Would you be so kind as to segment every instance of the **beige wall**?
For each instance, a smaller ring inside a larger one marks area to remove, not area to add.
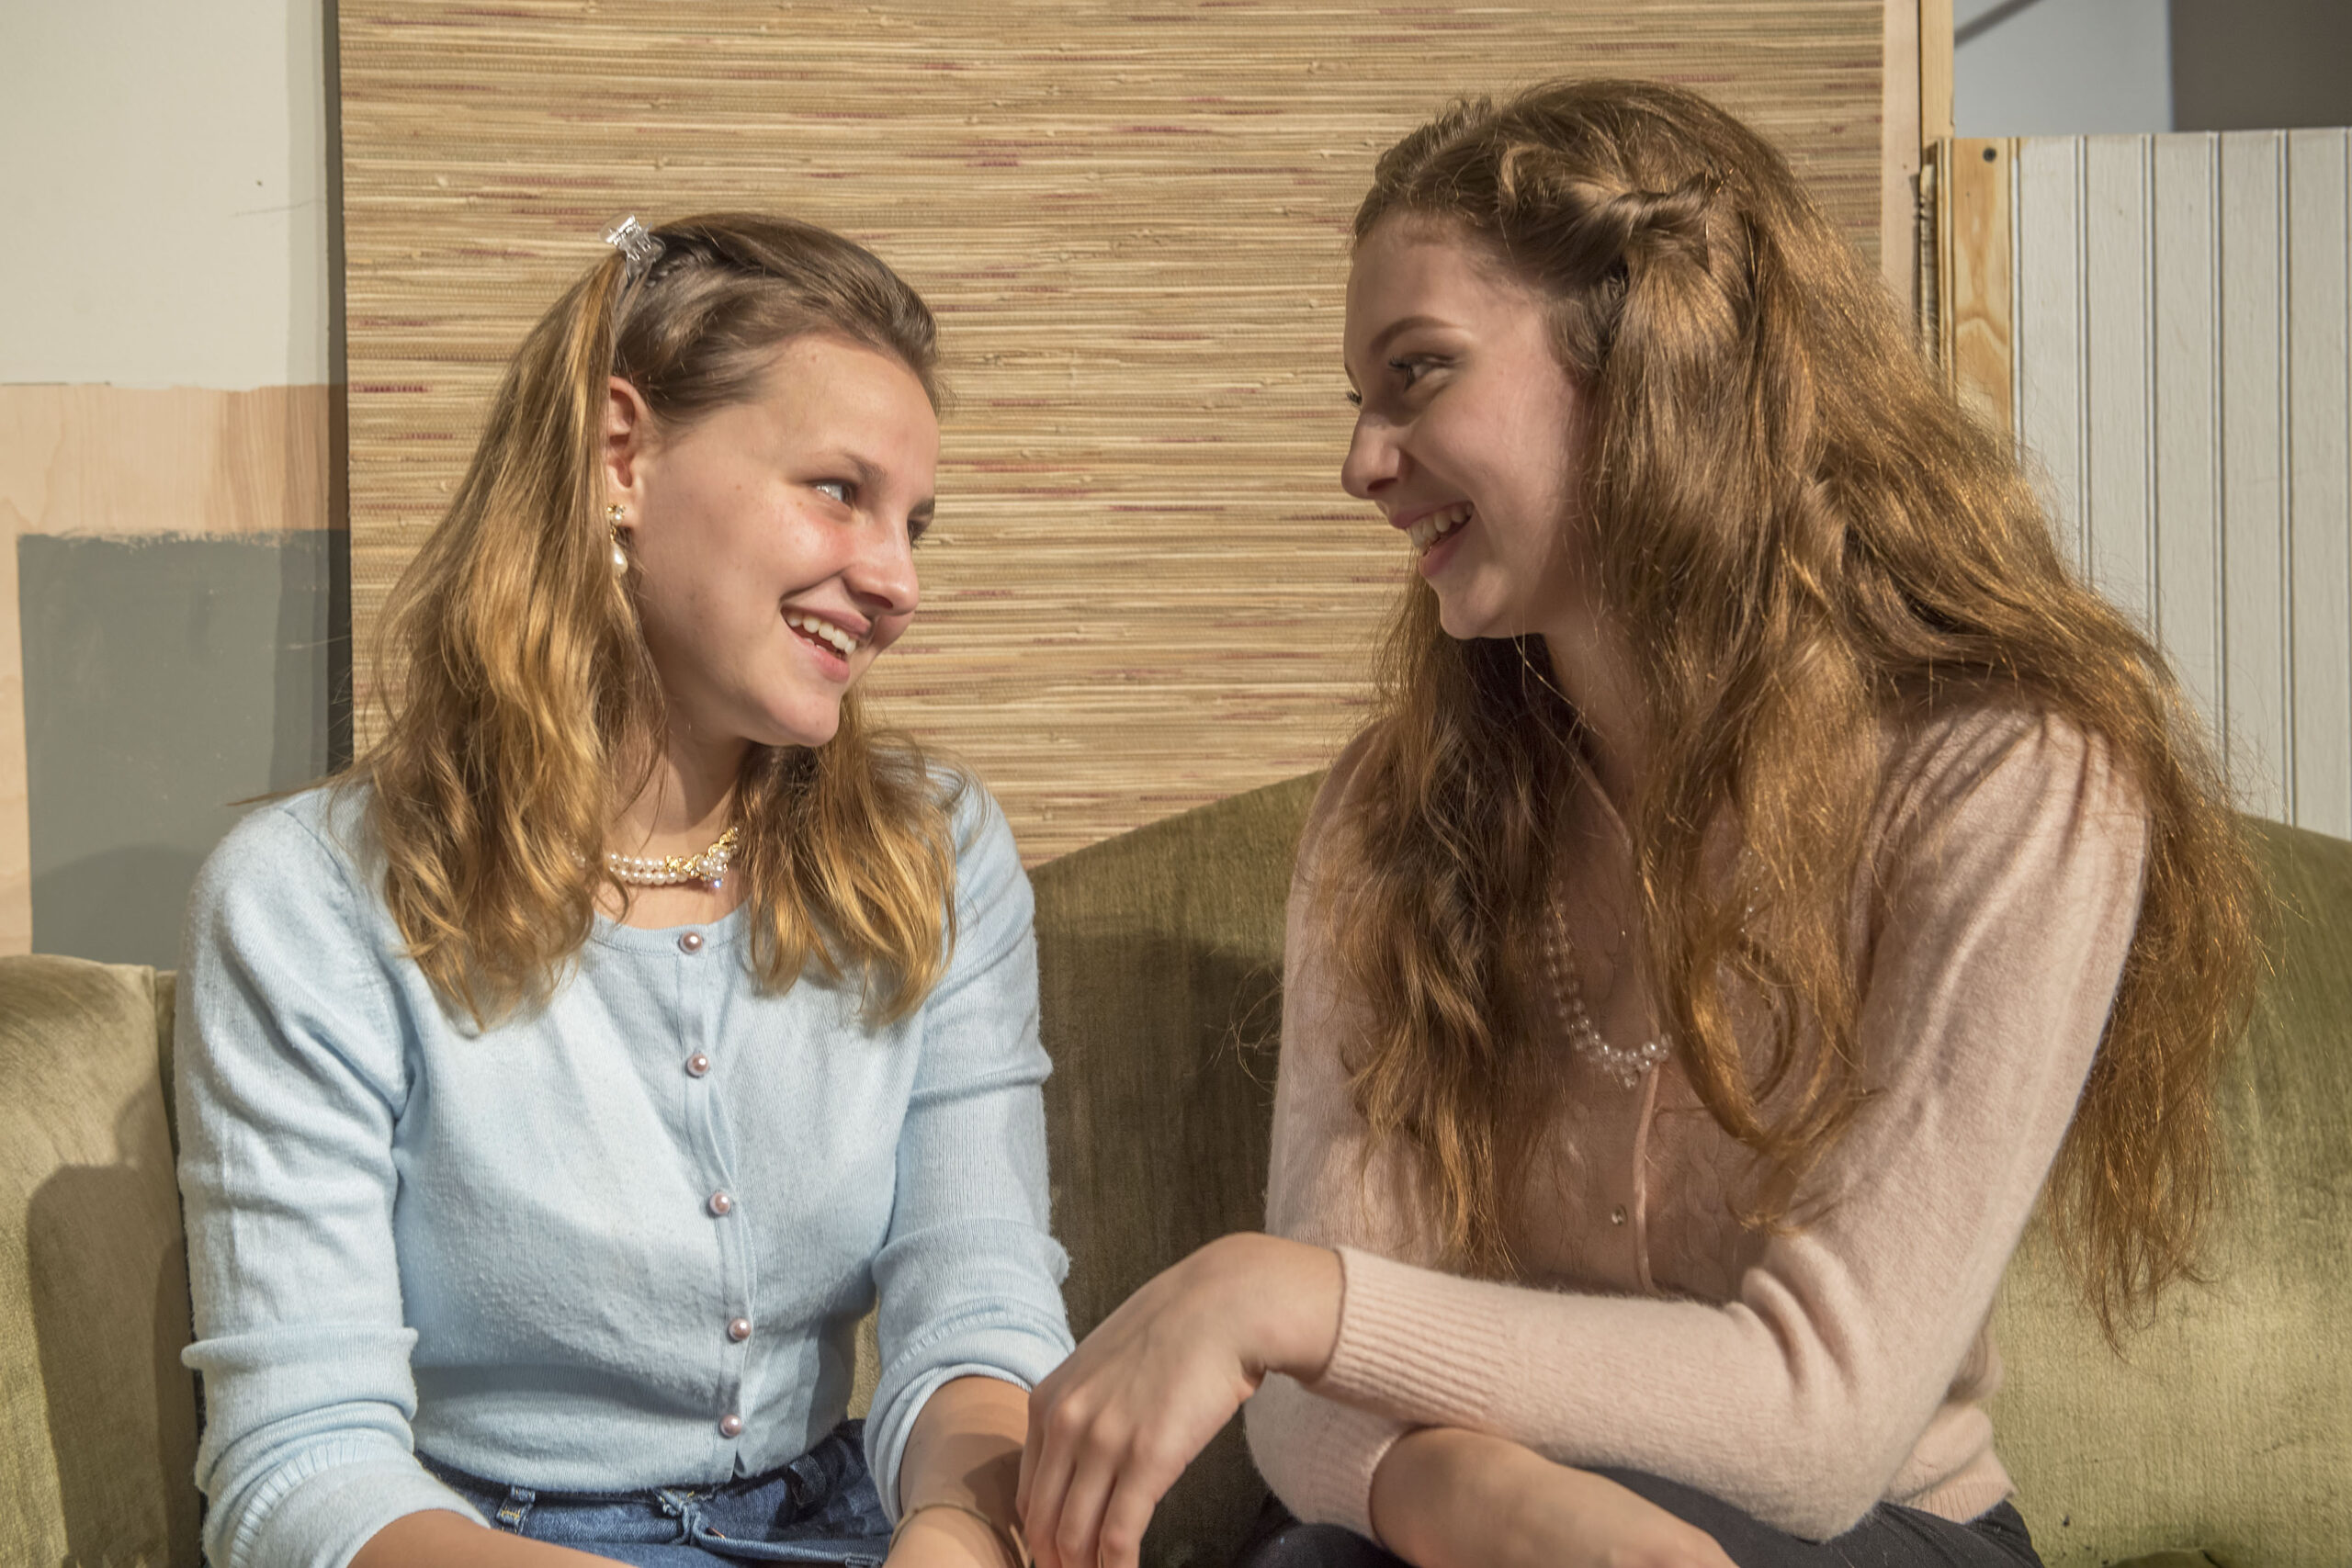
[[[21,536],[124,538],[176,536],[251,540],[329,525],[330,308],[324,9],[320,0],[74,0],[1,6],[0,205],[10,236],[0,243],[0,953],[26,952],[35,941],[17,553]],[[220,688],[201,694],[227,710],[270,698],[268,692]],[[123,852],[138,854],[153,824],[128,818],[117,829]]]
[[[74,0],[0,5],[0,61],[8,62],[0,103],[0,202],[11,236],[0,248],[0,384],[77,383],[232,389],[324,383],[329,374],[323,13],[321,0]]]

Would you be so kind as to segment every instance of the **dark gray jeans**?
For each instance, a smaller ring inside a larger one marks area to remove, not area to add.
[[[1678,1483],[1638,1472],[1598,1469],[1600,1473],[1713,1536],[1738,1568],[2042,1568],[2023,1520],[2007,1502],[1963,1524],[1896,1505],[1880,1504],[1849,1530],[1826,1542],[1804,1541],[1767,1526],[1732,1506]],[[1408,1568],[1402,1560],[1343,1527],[1303,1524],[1270,1497],[1233,1568]]]

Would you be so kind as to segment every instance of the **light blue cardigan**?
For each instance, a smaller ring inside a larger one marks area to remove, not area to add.
[[[705,927],[646,931],[602,920],[548,1005],[479,1034],[451,1018],[411,961],[383,901],[358,795],[316,790],[252,812],[205,863],[192,897],[178,1005],[177,1096],[196,1337],[184,1360],[202,1376],[207,1422],[196,1477],[211,1503],[203,1536],[213,1568],[340,1568],[385,1523],[420,1509],[471,1510],[413,1460],[413,1447],[467,1472],[545,1491],[629,1489],[760,1472],[797,1456],[844,1416],[856,1323],[879,1293],[882,1370],[865,1438],[880,1495],[894,1512],[899,1461],[917,1412],[942,1382],[970,1372],[1033,1385],[1071,1348],[1058,1292],[1067,1258],[1049,1236],[1031,893],[1002,816],[982,789],[967,785],[957,810],[956,940],[949,973],[917,1013],[886,1029],[861,1022],[856,990],[808,976],[782,996],[758,990],[744,962],[745,910]]]

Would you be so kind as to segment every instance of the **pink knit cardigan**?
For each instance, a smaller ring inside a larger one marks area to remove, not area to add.
[[[1670,1061],[1628,1091],[1579,1061],[1544,1167],[1511,1236],[1524,1273],[1517,1283],[1479,1282],[1441,1270],[1419,1177],[1394,1149],[1363,1159],[1368,1133],[1352,1103],[1340,1050],[1360,1025],[1335,985],[1306,895],[1327,825],[1351,785],[1359,748],[1340,759],[1312,814],[1289,908],[1287,979],[1267,1224],[1274,1233],[1340,1248],[1346,1286],[1336,1351],[1313,1385],[1272,1376],[1246,1409],[1251,1452],[1276,1494],[1299,1516],[1371,1533],[1369,1486],[1387,1447],[1414,1426],[1443,1425],[1504,1436],[1566,1464],[1636,1468],[1703,1489],[1794,1535],[1822,1540],[1846,1529],[1882,1499],[1966,1519],[2011,1492],[1982,1404],[2001,1376],[1986,1326],[1995,1292],[2064,1135],[2111,1006],[2139,908],[2146,820],[2102,744],[2064,721],[1999,705],[1921,723],[1894,739],[1850,926],[1864,983],[1858,1028],[1872,1096],[1806,1190],[1814,1217],[1792,1235],[1758,1235],[1736,1224],[1728,1200],[1754,1169]]]

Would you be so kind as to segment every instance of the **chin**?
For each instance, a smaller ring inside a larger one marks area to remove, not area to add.
[[[815,749],[831,742],[840,731],[841,712],[837,704],[820,711],[811,710],[786,715],[771,714],[759,732],[752,737],[755,743],[774,749],[801,748]]]
[[[1488,637],[1506,635],[1493,629],[1494,616],[1478,615],[1449,604],[1441,600],[1439,617],[1441,629],[1449,637],[1458,641],[1468,641]]]

